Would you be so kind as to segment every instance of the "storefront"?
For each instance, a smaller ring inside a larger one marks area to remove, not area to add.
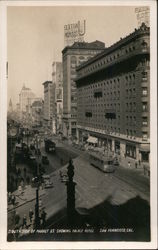
[[[141,144],[139,150],[141,157],[141,161],[143,162],[147,162],[148,163],[149,162],[150,148],[149,144],[145,145]]]
[[[120,154],[120,141],[115,140],[115,153]]]
[[[136,159],[136,146],[131,144],[126,144],[126,156],[130,157],[134,159]]]

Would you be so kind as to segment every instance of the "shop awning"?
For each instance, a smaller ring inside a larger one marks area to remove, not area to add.
[[[145,145],[141,144],[139,150],[139,151],[144,152],[150,152],[150,144]]]
[[[98,138],[90,136],[87,140],[87,142],[95,144],[98,143]]]

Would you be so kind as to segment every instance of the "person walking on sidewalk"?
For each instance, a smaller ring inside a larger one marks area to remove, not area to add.
[[[10,191],[8,194],[8,203],[12,202],[11,201],[11,199],[12,195]]]
[[[135,168],[137,169],[138,164],[139,163],[135,162]]]
[[[16,201],[15,195],[12,194],[11,198],[11,202],[14,207],[15,204],[15,199]]]
[[[25,214],[24,213],[23,222],[23,226],[22,224],[23,228],[26,228],[27,222],[27,218]]]
[[[46,216],[47,214],[44,209],[41,214],[42,226],[45,226],[46,222]]]
[[[24,166],[24,178],[26,178],[26,168]]]
[[[16,210],[15,217],[15,225],[17,226],[18,225],[20,221],[20,217],[17,211]]]
[[[31,208],[29,211],[30,224],[32,222],[33,214],[34,214]]]

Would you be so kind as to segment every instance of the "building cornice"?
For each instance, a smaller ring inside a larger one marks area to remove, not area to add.
[[[83,63],[76,68],[76,71],[78,71],[83,68],[92,63],[104,57],[114,51],[118,49],[124,45],[127,44],[133,40],[146,34],[146,35],[150,35],[150,29],[151,28],[147,27],[143,22],[141,26],[139,29],[135,29],[135,31],[127,36],[123,38],[119,38],[121,39],[115,43],[111,46],[105,49],[104,50],[104,51],[98,54],[87,61]]]

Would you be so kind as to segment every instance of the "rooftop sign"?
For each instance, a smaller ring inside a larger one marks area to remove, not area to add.
[[[86,30],[86,21],[84,20],[82,21],[78,21],[77,23],[69,24],[65,25],[64,28],[64,42],[65,46],[69,46],[73,44],[75,42],[82,42],[84,41],[84,37]]]
[[[135,12],[137,17],[138,23],[138,27],[140,27],[142,23],[145,23],[147,27],[148,26],[149,28],[150,24],[150,8],[147,6],[142,6],[144,7],[139,7],[135,8]]]

